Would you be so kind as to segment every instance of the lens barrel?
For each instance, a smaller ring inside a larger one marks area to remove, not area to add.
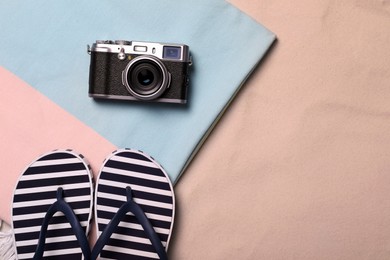
[[[124,84],[129,92],[135,97],[142,100],[152,100],[157,98],[161,96],[168,87],[170,82],[170,76],[164,64],[158,59],[152,56],[139,56],[131,60],[124,70]]]

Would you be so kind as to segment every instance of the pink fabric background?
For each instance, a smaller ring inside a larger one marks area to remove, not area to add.
[[[309,1],[263,0],[232,0],[232,3],[278,35],[278,42],[239,94],[186,172],[175,186],[177,207],[174,232],[169,251],[170,259],[390,259],[390,10],[390,0]],[[0,176],[0,218],[9,221],[12,192],[21,171],[38,155],[56,148],[72,148],[85,155],[96,173],[102,161],[115,147],[6,70],[0,68],[0,85],[3,90],[0,99],[1,136],[0,134],[2,172]]]
[[[95,175],[100,168],[100,164],[106,156],[117,148],[113,145],[65,111],[59,107],[47,98],[6,70],[0,67],[0,85],[3,90],[0,96],[0,107],[1,129],[0,141],[1,147],[0,154],[2,169],[0,176],[1,189],[0,190],[0,218],[10,223],[11,209],[11,204],[13,195],[13,191],[20,175],[30,163],[42,154],[55,149],[72,149],[79,153],[83,154],[90,163]]]
[[[275,33],[278,41],[265,60],[244,87],[189,168],[177,184],[178,212],[170,255],[174,259],[281,259],[330,259],[390,259],[390,0],[347,0],[343,1],[231,0],[231,2]]]

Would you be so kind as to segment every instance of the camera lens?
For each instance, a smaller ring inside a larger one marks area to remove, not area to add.
[[[148,69],[142,69],[138,74],[137,78],[139,83],[143,85],[144,86],[150,85],[154,80],[154,75],[152,71]]]
[[[124,83],[130,93],[137,98],[147,100],[158,98],[165,90],[169,84],[169,74],[165,67],[163,63],[157,59],[153,57],[145,56],[139,56],[130,62],[125,70],[126,76],[126,80]]]
[[[162,72],[158,65],[153,62],[149,60],[140,60],[132,65],[127,75],[127,79],[130,87],[133,91],[140,95],[150,95],[156,92],[161,87],[162,83]]]

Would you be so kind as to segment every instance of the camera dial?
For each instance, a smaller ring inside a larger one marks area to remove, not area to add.
[[[131,41],[121,40],[117,40],[116,39],[115,44],[120,45],[130,45],[133,43]]]
[[[96,40],[96,44],[113,44],[114,42],[115,41],[109,40]]]

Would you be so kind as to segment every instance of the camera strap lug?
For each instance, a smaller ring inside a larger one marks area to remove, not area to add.
[[[87,45],[87,52],[90,56],[91,54],[91,49],[90,45]]]
[[[192,56],[191,54],[189,57],[189,66],[192,66],[193,65]]]
[[[126,58],[126,56],[124,48],[121,48],[119,53],[118,54],[118,59],[121,60],[125,60]]]

